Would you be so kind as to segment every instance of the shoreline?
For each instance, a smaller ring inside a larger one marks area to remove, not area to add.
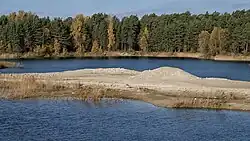
[[[250,56],[238,55],[233,56],[225,55],[219,55],[212,57],[208,58],[202,57],[202,53],[187,53],[181,52],[177,53],[161,52],[146,52],[148,53],[142,52],[104,52],[102,53],[86,53],[80,56],[73,53],[68,53],[67,55],[51,56],[40,57],[36,55],[32,54],[0,54],[0,60],[16,60],[20,59],[22,60],[51,59],[75,59],[80,58],[78,59],[91,58],[140,58],[178,58],[189,59],[208,60],[221,61],[240,62],[250,62]]]
[[[57,73],[47,73],[43,74],[39,73],[33,74],[0,74],[0,98],[5,99],[30,99],[43,98],[48,99],[68,97],[73,99],[98,101],[103,98],[112,98],[136,100],[147,102],[160,107],[177,108],[200,109],[234,110],[243,111],[250,111],[250,82],[237,81],[221,79],[206,79],[197,77],[176,68],[165,67],[157,69],[140,72],[131,70],[121,69],[89,69],[72,71],[68,71]]]

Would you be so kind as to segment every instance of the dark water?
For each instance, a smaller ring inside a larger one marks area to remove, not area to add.
[[[131,69],[140,71],[149,69],[153,69],[164,66],[177,67],[182,69],[195,75],[202,77],[215,77],[226,78],[235,80],[239,80],[250,81],[250,62],[241,63],[233,62],[222,62],[206,60],[182,59],[152,59],[143,58],[139,59],[82,59],[84,60],[79,59],[57,60],[25,60],[20,62],[24,65],[24,69],[16,69],[18,68],[10,69],[6,69],[0,70],[0,72],[5,73],[14,73],[37,72],[56,72],[68,70],[72,70],[88,68],[119,68],[117,67]]]
[[[118,102],[112,101],[103,101],[98,104],[89,103],[78,101],[48,100],[27,100],[23,101],[0,101],[0,141],[76,141],[85,140],[108,141],[114,140],[117,141],[121,140],[128,141],[134,140],[147,141],[161,141],[165,140],[174,141],[179,141],[183,140],[188,141],[223,141],[248,141],[250,138],[250,113],[244,112],[223,111],[203,110],[176,110],[156,107],[150,104],[136,101],[122,101]]]

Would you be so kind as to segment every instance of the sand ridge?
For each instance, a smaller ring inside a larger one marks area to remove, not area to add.
[[[110,68],[88,69],[61,72],[49,73],[37,73],[15,74],[0,74],[0,79],[3,80],[15,81],[24,77],[31,76],[37,78],[42,81],[46,82],[53,81],[59,84],[63,84],[67,85],[78,84],[78,83],[85,86],[93,86],[102,87],[116,90],[120,90],[129,91],[133,94],[146,95],[146,101],[153,103],[160,106],[169,106],[171,102],[169,98],[177,100],[177,101],[184,98],[194,99],[199,98],[208,100],[213,99],[222,99],[227,98],[231,99],[225,103],[236,103],[231,105],[237,105],[236,109],[243,109],[238,107],[243,105],[244,109],[249,109],[250,111],[250,102],[245,102],[250,100],[250,82],[236,81],[224,79],[210,78],[200,78],[182,70],[178,68],[166,67],[157,68],[157,69],[142,71],[143,72],[138,71],[130,70],[122,68]],[[161,98],[158,96],[161,95]],[[241,101],[234,101],[239,100]]]

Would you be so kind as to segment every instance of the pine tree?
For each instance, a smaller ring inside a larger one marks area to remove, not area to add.
[[[244,43],[244,48],[245,46],[244,51],[243,53],[247,55],[249,54],[250,50],[250,23],[247,23],[244,28],[244,29],[243,33],[242,33],[244,37],[243,41]]]
[[[224,54],[229,51],[228,47],[229,48],[230,41],[229,43],[229,33],[227,29],[220,29],[219,38],[219,54]]]
[[[104,51],[105,50],[109,50],[107,49],[108,47],[108,29],[106,20],[103,19],[100,23],[99,28],[99,32],[100,30],[99,35],[100,50]],[[103,16],[102,18],[104,18]]]
[[[66,26],[63,21],[59,18],[55,18],[52,22],[51,28],[52,34],[51,32],[54,42],[53,44],[55,44],[55,40],[59,45],[60,43],[60,49],[61,47],[60,52],[64,49],[62,48],[64,48],[68,50],[68,47],[72,46],[71,45],[71,40],[70,31],[69,27]]]

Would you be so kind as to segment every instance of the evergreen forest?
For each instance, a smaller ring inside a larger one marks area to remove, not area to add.
[[[250,52],[250,10],[240,10],[230,13],[217,13],[191,14],[190,12],[158,15],[154,14],[150,14],[140,17],[133,15],[120,19],[115,16],[108,15],[103,13],[98,13],[91,16],[85,16],[81,14],[74,16],[76,17],[60,18],[41,17],[31,12],[20,11],[5,15],[0,16],[0,53],[35,53],[41,56],[53,56],[71,53],[80,55],[89,52],[97,53],[98,52],[113,51],[128,52],[132,51],[151,52],[189,52],[194,53],[198,52],[208,56],[213,56],[221,54],[228,55],[248,55]]]

